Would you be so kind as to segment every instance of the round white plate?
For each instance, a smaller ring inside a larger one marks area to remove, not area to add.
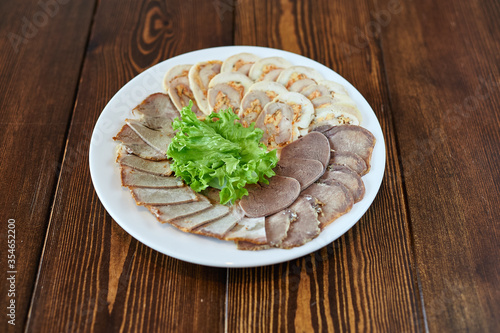
[[[347,81],[338,74],[321,64],[303,56],[280,50],[268,48],[247,46],[227,46],[200,50],[181,55],[164,61],[148,69],[133,79],[120,89],[103,110],[95,126],[91,140],[89,159],[91,176],[96,192],[105,208],[111,216],[125,231],[144,244],[160,252],[178,259],[193,263],[218,267],[251,267],[268,265],[288,261],[306,255],[323,247],[337,239],[353,226],[369,208],[379,189],[383,177],[385,165],[385,146],[381,127],[371,107],[360,93]],[[163,92],[162,79],[167,70],[176,65],[183,64],[193,64],[200,61],[217,59],[222,60],[230,56],[242,52],[250,52],[262,57],[279,56],[285,58],[293,64],[312,67],[322,73],[326,79],[337,82],[345,86],[349,94],[356,103],[363,116],[361,125],[372,132],[377,141],[373,152],[371,170],[363,179],[366,189],[363,200],[355,204],[350,212],[336,220],[321,232],[317,238],[300,247],[288,250],[274,249],[259,251],[239,251],[234,243],[182,232],[167,224],[161,224],[146,208],[136,205],[128,189],[121,186],[118,166],[115,162],[115,152],[117,144],[112,139],[122,127],[126,118],[132,118],[131,110],[149,95],[156,92]]]

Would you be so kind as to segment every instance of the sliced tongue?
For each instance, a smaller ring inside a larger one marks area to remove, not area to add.
[[[159,176],[134,169],[128,166],[122,165],[121,168],[121,176],[122,186],[133,187],[158,188],[172,188],[181,187],[185,185],[180,178],[173,177]]]
[[[368,169],[366,163],[358,154],[350,152],[336,152],[332,151],[330,160],[329,164],[343,165],[350,168],[361,176],[362,176],[368,172]]]
[[[265,227],[269,246],[279,246],[287,235],[291,222],[296,219],[296,214],[288,209],[283,210],[270,216],[266,217]]]
[[[136,132],[131,129],[129,125],[124,125],[120,131],[113,139],[122,142],[123,146],[128,153],[136,155],[144,159],[150,160],[159,161],[167,160],[167,155],[153,148],[144,141]]]
[[[149,145],[153,148],[162,153],[166,154],[168,147],[171,142],[171,139],[174,135],[173,131],[162,131],[150,129],[140,122],[134,119],[127,119],[126,121],[130,128],[135,132]]]
[[[225,235],[224,239],[229,240],[246,242],[254,244],[266,244],[267,242],[265,226],[265,217],[254,218],[250,218],[244,217]]]
[[[229,208],[223,205],[217,204],[207,209],[193,215],[188,216],[180,218],[170,221],[170,223],[176,227],[184,231],[190,232],[194,229],[205,224],[215,220],[223,217],[229,214]]]
[[[117,159],[118,163],[122,166],[127,166],[134,169],[155,175],[162,176],[171,176],[172,172],[169,161],[154,161],[146,160],[137,156],[128,154],[124,154],[120,152]]]
[[[157,130],[161,130],[172,131],[171,124],[174,118],[179,117],[180,119],[180,114],[168,95],[161,93],[156,93],[149,96],[131,111],[134,113],[140,115],[140,121],[147,127]]]
[[[306,197],[299,197],[289,209],[291,211],[295,213],[296,217],[295,221],[292,222],[285,238],[279,246],[281,248],[287,249],[300,246],[318,236],[321,230],[319,227],[320,222],[318,219],[318,214]]]
[[[362,180],[360,176],[354,171],[348,167],[340,165],[330,165],[324,175],[320,178],[319,182],[322,183],[328,184],[333,181],[337,181],[341,183],[347,187],[351,193],[353,197],[355,203],[359,202],[363,197],[365,192],[365,188]]]
[[[375,145],[375,138],[371,132],[362,127],[355,125],[344,125],[340,126],[336,126],[323,133],[327,136],[333,150],[337,152],[349,152],[358,154],[366,163],[369,169],[372,152]]]
[[[198,201],[196,201],[185,203],[168,205],[158,206],[154,206],[148,205],[147,207],[158,219],[161,223],[169,222],[175,219],[192,215],[201,212],[213,206],[203,195],[198,195]]]
[[[192,231],[195,233],[216,238],[223,239],[226,234],[244,217],[242,210],[235,204],[231,209],[230,213],[223,217],[208,223]]]
[[[194,191],[189,187],[185,186],[185,187],[165,189],[143,188],[131,188],[131,193],[135,200],[138,205],[165,205],[183,203],[189,202],[198,201],[198,199]]]
[[[302,190],[303,190],[316,181],[324,172],[323,164],[317,160],[306,159],[296,158],[286,158],[280,160],[277,166],[274,170],[277,175],[289,177],[296,179],[300,184]]]
[[[284,147],[281,151],[280,159],[289,159],[293,158],[312,159],[317,160],[321,162],[325,169],[330,159],[330,145],[327,138],[322,133],[316,132],[312,132],[308,134]]]

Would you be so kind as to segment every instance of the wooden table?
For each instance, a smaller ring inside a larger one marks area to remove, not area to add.
[[[0,198],[1,244],[0,331],[57,332],[133,332],[251,332],[372,331],[391,332],[498,332],[500,328],[500,199],[500,134],[500,1],[471,1],[353,0],[349,1],[179,0],[171,1],[73,0],[9,1],[0,2],[0,103],[1,123]],[[176,260],[151,249],[131,237],[110,218],[97,198],[89,175],[88,150],[91,131],[106,102],[130,79],[156,63],[188,51],[223,45],[255,45],[273,47],[301,54],[328,66],[350,81],[364,95],[378,116],[386,139],[387,164],[381,190],[365,216],[344,236],[315,253],[293,261],[267,267],[244,269],[209,268]],[[15,229],[15,266],[8,262],[8,228]],[[9,305],[15,299],[15,326],[9,325]]]

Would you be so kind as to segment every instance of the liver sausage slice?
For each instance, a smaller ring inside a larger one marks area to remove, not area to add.
[[[301,193],[309,200],[311,205],[318,211],[318,219],[320,222],[320,228],[322,229],[331,223],[340,216],[350,211],[354,203],[352,196],[347,188],[339,182],[334,181],[329,184],[322,184],[314,183]]]
[[[317,160],[306,159],[296,158],[282,158],[278,163],[277,167],[274,170],[277,175],[289,177],[296,179],[300,184],[302,190],[303,190],[316,181],[324,172],[323,164]]]
[[[361,178],[358,174],[348,167],[339,165],[331,165],[327,170],[324,175],[320,178],[318,182],[327,184],[331,181],[337,181],[341,183],[347,187],[351,193],[353,197],[355,203],[359,202],[363,198],[365,191],[364,183]]]
[[[243,197],[240,201],[240,206],[248,217],[261,217],[273,214],[287,207],[294,202],[300,193],[300,183],[296,180],[289,177],[275,176],[269,179],[269,184],[254,184],[247,187],[249,195]]]
[[[130,190],[135,200],[138,205],[165,205],[183,203],[195,201],[199,201],[194,191],[188,186],[183,186],[185,187],[166,189],[142,188],[131,188]]]
[[[162,176],[171,176],[172,172],[169,161],[152,161],[141,158],[134,155],[126,154],[119,154],[118,161],[121,166],[125,166],[144,172],[155,175]]]
[[[180,119],[180,114],[168,95],[161,93],[155,93],[149,96],[132,110],[133,114],[138,114],[140,117],[140,121],[147,127],[152,129],[173,132],[171,124],[174,118],[179,117]]]
[[[250,218],[244,217],[225,235],[224,239],[227,240],[242,241],[251,243],[256,244],[266,244],[267,242],[265,227],[265,217],[254,218]]]
[[[375,145],[375,138],[372,133],[362,127],[355,125],[342,125],[340,126],[335,126],[324,133],[328,138],[332,149],[338,152],[349,152],[358,154],[366,163],[369,170],[372,152]]]
[[[170,225],[171,224],[180,229],[184,231],[189,232],[198,227],[212,221],[223,217],[229,214],[229,207],[222,205],[214,205],[208,209],[192,215],[185,217],[180,218],[170,221]]]
[[[134,131],[127,125],[124,125],[120,131],[113,139],[122,142],[124,147],[127,152],[138,156],[145,159],[152,160],[167,160],[166,154],[160,152],[153,148],[149,145]]]
[[[330,159],[330,145],[328,139],[322,134],[318,132],[312,132],[308,134],[284,147],[281,151],[280,159],[286,159],[297,158],[319,160],[325,169]]]
[[[320,222],[318,219],[318,214],[306,197],[299,197],[289,209],[296,214],[296,220],[292,222],[285,239],[282,242],[279,247],[282,248],[287,249],[300,246],[304,244],[318,236],[321,230],[319,227]]]
[[[122,186],[133,187],[158,188],[172,188],[181,187],[185,185],[180,178],[173,177],[159,176],[134,169],[124,165],[121,165],[121,178]]]
[[[201,212],[213,206],[204,196],[198,195],[198,201],[196,201],[185,203],[168,205],[158,206],[147,205],[147,207],[157,218],[161,223],[169,222],[175,219],[192,215]]]
[[[336,152],[332,151],[330,160],[329,164],[343,165],[350,168],[361,176],[365,175],[369,171],[365,161],[361,158],[358,154],[350,152]]]

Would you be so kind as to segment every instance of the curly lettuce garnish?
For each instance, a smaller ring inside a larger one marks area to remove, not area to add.
[[[229,201],[233,202],[248,194],[248,191],[244,188],[246,184],[254,184],[258,182],[268,183],[267,177],[271,177],[276,174],[272,169],[276,166],[278,159],[275,150],[268,152],[264,144],[260,143],[263,133],[262,129],[254,128],[254,124],[246,128],[236,121],[239,117],[229,109],[211,114],[203,120],[199,120],[191,110],[192,102],[181,110],[182,119],[176,118],[173,122],[173,127],[177,132],[168,148],[167,155],[174,161],[171,167],[177,176],[182,178],[194,191],[199,192],[210,186],[221,190],[220,195],[220,201],[223,205]]]

